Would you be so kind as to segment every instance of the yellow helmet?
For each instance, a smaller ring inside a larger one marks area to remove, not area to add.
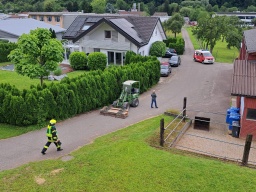
[[[50,122],[50,124],[56,124],[56,120],[55,119],[51,119]]]

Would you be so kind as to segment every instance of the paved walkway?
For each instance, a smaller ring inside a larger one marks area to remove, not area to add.
[[[125,119],[121,119],[99,115],[99,109],[85,114],[77,115],[76,117],[57,123],[57,127],[60,139],[62,140],[64,150],[60,152],[56,152],[55,146],[51,146],[48,150],[46,155],[42,156],[40,152],[46,141],[45,134],[45,128],[16,137],[4,140],[0,140],[0,171],[14,168],[26,163],[36,161],[47,159],[52,159],[67,155],[71,152],[79,148],[92,142],[95,138],[123,128],[143,120],[163,113],[169,109],[174,109],[181,110],[183,105],[183,98],[187,96],[188,108],[215,110],[224,112],[228,108],[230,101],[230,89],[231,77],[233,64],[222,64],[216,63],[212,65],[205,65],[193,62],[192,56],[194,50],[187,33],[184,29],[182,32],[186,43],[186,47],[185,54],[181,56],[182,62],[181,67],[173,68],[171,77],[161,78],[159,84],[148,91],[144,93],[140,96],[140,104],[138,108],[130,108],[129,117]],[[150,96],[152,89],[156,89],[158,108],[150,108],[151,97]]]

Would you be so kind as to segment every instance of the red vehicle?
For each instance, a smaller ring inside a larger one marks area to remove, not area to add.
[[[193,58],[195,62],[196,61],[206,64],[204,63],[213,64],[215,60],[211,53],[209,52],[211,51],[205,50],[195,50]]]

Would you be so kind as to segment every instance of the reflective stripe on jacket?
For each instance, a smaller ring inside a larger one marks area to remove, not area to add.
[[[48,137],[52,137],[52,126],[48,125],[46,135]]]

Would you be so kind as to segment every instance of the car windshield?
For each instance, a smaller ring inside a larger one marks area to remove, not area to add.
[[[161,65],[161,69],[168,69],[168,65]]]
[[[178,59],[178,57],[177,56],[173,56],[169,59],[172,61],[177,61]]]
[[[204,52],[203,55],[209,57],[211,57],[213,55],[209,52]]]

